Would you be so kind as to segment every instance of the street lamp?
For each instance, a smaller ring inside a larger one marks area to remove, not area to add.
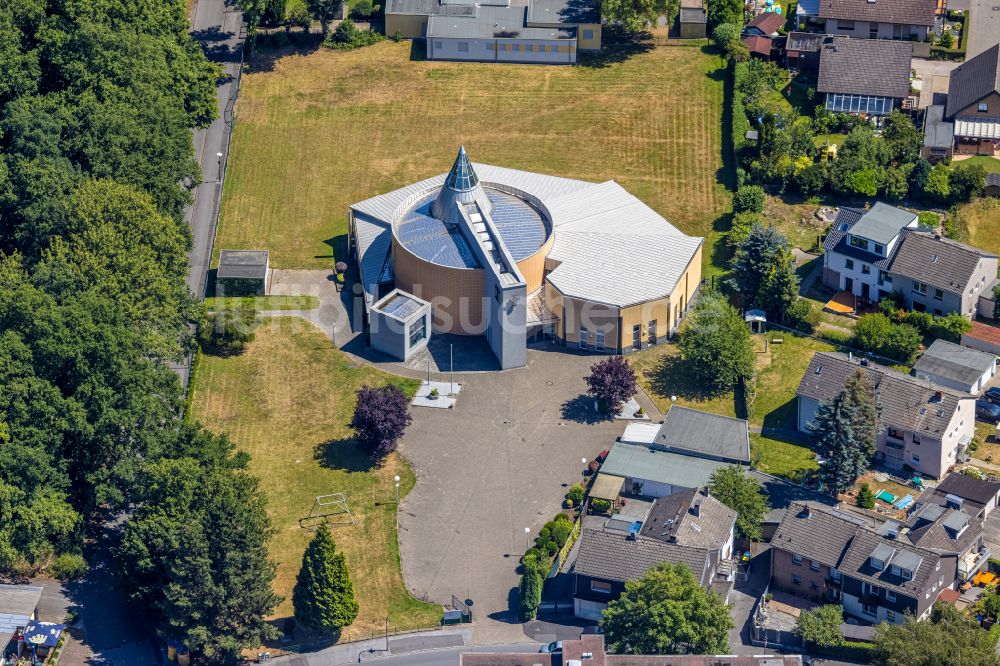
[[[218,167],[218,173],[217,180],[221,181],[222,177],[222,161],[223,155],[222,151],[217,153]]]
[[[397,505],[399,501],[399,496],[400,476],[398,475],[394,476],[395,488],[395,496]]]
[[[529,527],[525,527],[524,529],[526,542],[525,549],[526,550],[528,549],[529,543],[530,528]]]
[[[581,458],[581,464],[583,468],[582,474],[585,477],[587,473],[587,458],[583,457],[585,458]]]

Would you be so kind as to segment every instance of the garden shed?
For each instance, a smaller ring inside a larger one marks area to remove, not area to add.
[[[224,250],[220,252],[219,264],[216,276],[216,296],[261,296],[269,293],[271,271],[269,265],[269,252],[265,250]]]

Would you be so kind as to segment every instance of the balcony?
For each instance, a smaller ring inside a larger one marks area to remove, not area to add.
[[[971,578],[984,566],[991,555],[991,549],[984,545],[977,551],[972,549],[958,560],[958,576],[963,580],[967,580]]]

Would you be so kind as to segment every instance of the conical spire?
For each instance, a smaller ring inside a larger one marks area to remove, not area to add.
[[[464,145],[462,145],[445,182],[445,186],[457,191],[470,191],[478,184],[479,180],[467,156]]]
[[[446,177],[439,193],[432,205],[430,212],[433,217],[448,223],[456,223],[461,215],[457,209],[458,205],[476,202],[484,212],[488,213],[492,211],[492,206],[466,153],[464,146],[462,146],[450,171]]]

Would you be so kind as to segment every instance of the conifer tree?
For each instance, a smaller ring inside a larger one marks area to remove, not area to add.
[[[817,444],[822,455],[827,459],[820,472],[821,479],[834,494],[846,491],[868,468],[874,453],[878,426],[878,411],[873,388],[867,378],[860,370],[847,381],[841,392],[831,400],[821,404],[816,413],[812,428],[818,435]]]
[[[293,593],[294,614],[297,621],[305,626],[318,631],[332,632],[350,625],[357,616],[359,609],[354,593],[344,554],[336,551],[335,543],[326,525],[320,525],[317,532],[304,554],[302,564]]]

